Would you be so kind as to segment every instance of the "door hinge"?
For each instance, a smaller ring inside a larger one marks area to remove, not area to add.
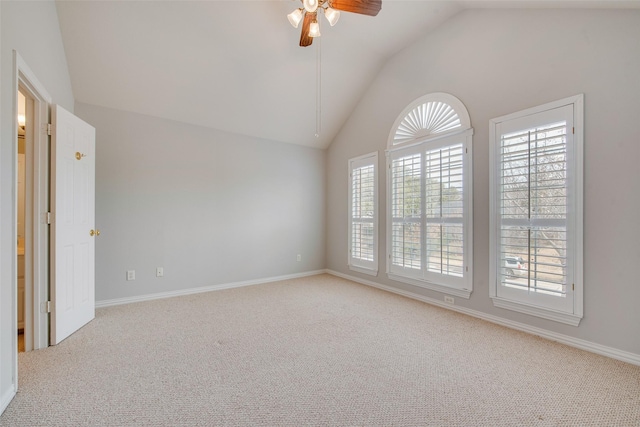
[[[572,284],[572,291],[575,291],[575,284]]]
[[[46,215],[46,224],[50,225],[51,223],[51,212],[47,212]]]
[[[572,127],[572,133],[575,134],[575,127]]]
[[[49,123],[47,125],[47,135],[50,136],[52,135],[52,125],[53,124]]]
[[[46,301],[41,304],[41,312],[44,313],[51,313],[51,301]]]

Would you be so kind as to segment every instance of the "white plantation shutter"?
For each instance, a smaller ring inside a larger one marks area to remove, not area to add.
[[[471,254],[472,250],[471,233],[472,222],[471,189],[471,153],[472,129],[463,127],[469,124],[468,114],[460,101],[448,94],[435,94],[418,99],[399,116],[389,138],[388,163],[388,272],[390,278],[439,291],[469,298],[472,288]]]
[[[502,282],[511,286],[526,287],[534,292],[541,292],[566,297],[566,273],[563,268],[566,264],[567,222],[567,159],[566,122],[560,122],[508,135],[503,135],[501,139],[501,201],[500,254],[503,266],[500,271]],[[518,256],[524,259],[527,264],[526,280],[508,276],[505,259],[508,256]]]
[[[577,247],[582,238],[577,215],[582,215],[578,200],[581,193],[581,179],[577,175],[578,154],[574,129],[574,104],[559,106],[502,120],[494,118],[493,153],[492,205],[495,211],[492,217],[492,263],[495,269],[492,295],[498,302],[509,301],[556,312],[581,315],[581,307],[577,307],[575,288],[578,266],[581,262],[581,248]],[[529,310],[530,314],[545,316],[543,312]],[[571,318],[565,323],[571,323],[576,321]]]
[[[426,221],[427,225],[426,240],[427,272],[462,277],[464,261],[464,235],[463,230],[464,208],[463,197],[464,193],[463,182],[463,147],[461,143],[443,148],[427,151],[425,155],[425,183]]]
[[[391,248],[391,263],[397,271],[406,270],[406,274],[418,276],[422,265],[421,232],[422,193],[421,188],[422,166],[422,154],[412,154],[392,160],[391,173],[391,209],[392,213]],[[417,273],[411,273],[412,269]]]
[[[393,145],[397,145],[406,142],[414,140],[418,137],[440,133],[456,129],[461,127],[461,122],[459,117],[455,110],[449,105],[443,102],[433,101],[428,101],[420,104],[414,108],[406,115],[398,126],[394,136]]]
[[[377,274],[377,229],[378,225],[377,212],[377,152],[353,159],[349,161],[349,254],[348,265],[352,269],[370,274]]]

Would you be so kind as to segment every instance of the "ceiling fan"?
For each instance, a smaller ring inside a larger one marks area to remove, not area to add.
[[[372,16],[376,16],[381,9],[382,0],[301,0],[303,7],[295,10],[287,16],[291,24],[296,28],[303,22],[300,41],[300,47],[311,46],[314,37],[321,36],[317,19],[318,12],[323,13],[331,26],[335,25],[339,18],[341,11],[349,12]]]

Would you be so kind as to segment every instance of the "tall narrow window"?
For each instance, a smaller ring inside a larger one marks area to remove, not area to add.
[[[349,255],[348,264],[350,269],[372,275],[377,275],[378,267],[378,217],[377,174],[378,152],[370,154],[349,160]]]
[[[464,105],[453,96],[441,93],[428,95],[415,101],[399,117],[389,138],[389,149],[387,153],[389,165],[388,184],[389,209],[388,220],[388,275],[392,279],[443,292],[468,298],[472,289],[472,269],[471,144],[473,131]]]
[[[491,231],[492,245],[492,282],[491,295],[496,305],[538,316],[577,325],[582,315],[582,227],[582,119],[582,97],[580,96],[500,118],[491,121],[492,167],[491,195],[492,211]]]

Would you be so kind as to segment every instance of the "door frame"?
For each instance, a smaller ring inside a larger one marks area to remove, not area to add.
[[[28,125],[27,133],[31,130],[31,144],[26,145],[26,158],[25,231],[25,351],[49,347],[49,316],[45,309],[49,294],[49,233],[47,215],[49,208],[49,144],[48,127],[50,115],[51,96],[18,53],[14,49],[13,54],[14,75],[13,82],[13,102],[14,118],[18,113],[18,91],[22,91],[32,101],[31,112],[32,125]],[[16,242],[17,236],[16,218],[17,212],[17,146],[18,122],[13,120],[13,133],[16,139],[13,150],[14,182],[12,233]],[[15,337],[13,341],[14,350],[13,370],[17,388],[17,274],[13,274],[13,321],[12,330]],[[12,245],[12,256],[17,264],[16,245]],[[17,265],[13,266],[17,273]]]

